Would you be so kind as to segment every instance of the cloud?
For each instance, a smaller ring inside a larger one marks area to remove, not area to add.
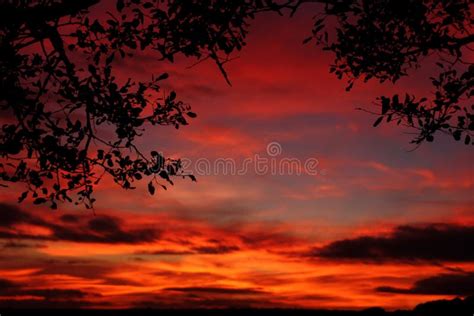
[[[0,296],[32,296],[41,298],[41,299],[50,301],[82,299],[91,296],[98,296],[98,294],[87,293],[80,290],[74,289],[43,288],[33,288],[33,289],[25,287],[25,285],[18,283],[16,283],[6,279],[0,279]]]
[[[33,276],[44,276],[49,278],[55,275],[62,275],[75,278],[88,279],[94,280],[106,278],[108,274],[112,273],[119,268],[116,265],[109,262],[106,263],[98,260],[76,260],[54,259],[35,262],[42,268],[35,272]],[[126,266],[121,266],[122,270]]]
[[[385,286],[375,288],[379,292],[402,294],[415,294],[438,295],[452,295],[463,296],[474,295],[474,272],[468,272],[470,273],[441,274],[416,281],[412,287],[408,288],[400,288]]]
[[[469,262],[474,260],[474,253],[471,248],[474,243],[474,227],[449,224],[432,224],[423,226],[399,226],[392,233],[387,236],[363,236],[351,239],[338,240],[320,248],[314,249],[310,255],[318,257],[332,259],[370,261],[385,261],[389,260],[406,261],[415,261],[419,260],[438,261]]]
[[[285,232],[279,231],[278,230],[272,231],[268,231],[267,227],[267,231],[263,231],[255,230],[249,231],[239,236],[242,242],[247,246],[251,248],[272,248],[281,246],[294,245],[298,239]]]
[[[91,307],[92,301],[103,296],[98,293],[80,290],[75,288],[62,288],[61,285],[51,285],[42,283],[35,286],[33,284],[38,282],[21,282],[9,280],[10,279],[0,278],[0,308],[18,308],[22,309],[51,308],[68,308]],[[98,305],[107,304],[107,302],[99,302]]]
[[[70,214],[65,214],[61,216],[60,219],[62,222],[71,223],[75,223],[79,222],[80,218],[77,216]]]
[[[31,300],[28,299],[24,300],[18,300],[15,299],[11,300],[0,300],[0,308],[9,310],[12,309],[22,309],[20,310],[29,309],[35,310],[40,309],[74,309],[92,307],[96,307],[97,305],[104,306],[104,307],[109,305],[105,303],[93,304],[84,300],[67,300],[59,301],[39,300],[35,299]]]
[[[16,284],[13,282],[9,280],[5,279],[0,279],[0,293],[4,293],[4,292],[8,291],[8,290],[16,287]]]
[[[172,287],[164,289],[149,301],[142,301],[137,303],[135,307],[170,308],[176,308],[177,305],[181,308],[215,308],[219,309],[226,308],[255,308],[274,307],[276,306],[283,307],[284,303],[273,301],[265,294],[269,293],[253,288],[208,287],[204,286],[202,287]]]
[[[216,246],[204,246],[196,247],[192,248],[194,251],[200,254],[222,254],[234,252],[239,250],[240,248],[236,246],[220,245]]]
[[[26,295],[37,296],[41,297],[46,300],[69,299],[80,299],[88,296],[88,293],[79,290],[71,289],[56,289],[38,289],[22,290],[14,294],[17,295]]]
[[[204,293],[208,294],[227,295],[231,294],[238,295],[255,295],[262,294],[266,293],[258,289],[246,288],[235,288],[213,287],[171,287],[163,290],[168,291],[180,292],[191,293]]]
[[[190,255],[195,254],[194,252],[185,250],[161,249],[163,250],[149,251],[140,251],[135,254],[140,255],[164,255],[169,256],[178,255]]]
[[[99,215],[88,221],[85,225],[71,226],[50,225],[53,231],[54,236],[59,240],[63,240],[79,242],[106,243],[128,243],[133,244],[151,242],[157,240],[159,234],[157,230],[153,229],[147,229],[125,230],[122,226],[121,221],[117,218],[104,215]]]
[[[13,241],[9,241],[5,243],[4,242],[3,248],[6,249],[16,249],[20,250],[28,248],[43,248],[47,247],[46,245],[37,243],[34,244],[17,242]]]
[[[92,218],[88,216],[78,216],[67,214],[62,215],[57,221],[61,224],[54,223],[54,219],[44,220],[33,214],[28,213],[16,207],[6,204],[0,203],[0,238],[6,238],[46,240],[52,240],[67,241],[89,243],[98,243],[117,244],[121,243],[130,244],[134,244],[152,242],[158,239],[161,233],[158,230],[149,228],[142,228],[134,229],[126,228],[120,218],[106,215],[97,215]],[[45,229],[51,233],[48,234],[35,234],[34,231],[30,232],[20,231],[16,226],[22,224],[31,225]]]
[[[180,296],[174,296],[170,297],[166,296],[158,296],[151,300],[139,301],[134,305],[135,308],[144,309],[142,308],[149,309],[149,308],[156,309],[176,309],[178,305],[180,309],[216,309],[220,310],[224,309],[231,310],[251,309],[254,308],[260,309],[265,308],[286,308],[290,307],[281,302],[267,299],[257,298],[237,298],[215,297],[202,297],[194,295],[184,295]]]
[[[215,246],[200,246],[192,247],[191,250],[184,250],[162,249],[154,251],[144,251],[138,252],[135,254],[144,255],[168,255],[166,256],[175,255],[193,255],[200,254],[213,255],[224,254],[234,252],[240,250],[240,248],[236,246],[220,245]]]
[[[0,203],[0,227],[6,227],[14,225],[20,223],[30,223],[34,224],[43,223],[43,221],[35,217],[15,206],[3,203]]]

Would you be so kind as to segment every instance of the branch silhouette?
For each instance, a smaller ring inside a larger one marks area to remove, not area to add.
[[[474,40],[472,33],[472,3],[466,0],[431,1],[407,0],[364,1],[358,0],[293,0],[283,1],[261,0],[182,1],[174,0],[117,0],[114,7],[99,18],[92,18],[88,11],[101,0],[49,0],[21,1],[12,0],[0,2],[0,49],[1,55],[0,108],[5,119],[0,135],[0,186],[10,183],[24,183],[26,190],[19,199],[33,198],[35,204],[49,203],[52,208],[57,208],[57,202],[72,202],[92,208],[94,188],[106,174],[123,189],[134,189],[134,182],[147,178],[149,194],[155,194],[155,187],[173,183],[171,177],[180,175],[181,165],[180,160],[162,156],[157,150],[144,154],[135,141],[146,132],[150,125],[180,127],[196,116],[187,103],[178,99],[174,90],[163,97],[160,86],[169,76],[164,72],[146,81],[118,78],[115,63],[133,57],[136,52],[145,50],[155,55],[158,61],[174,61],[176,55],[214,61],[229,86],[231,82],[224,64],[233,59],[232,54],[244,47],[250,21],[263,12],[293,15],[301,9],[315,10],[315,19],[311,35],[303,43],[313,42],[334,53],[335,59],[329,70],[340,79],[346,78],[348,92],[357,80],[397,81],[419,66],[427,56],[436,56],[440,74],[435,78],[430,78],[434,89],[434,97],[397,96],[382,96],[374,102],[380,108],[374,126],[385,120],[413,128],[417,131],[412,143],[432,142],[437,132],[449,134],[456,140],[471,145],[474,128],[473,107],[469,101],[474,92],[474,66],[465,56]],[[317,4],[309,8],[308,3]]]

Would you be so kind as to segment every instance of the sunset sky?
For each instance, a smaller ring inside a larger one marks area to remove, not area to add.
[[[228,85],[214,63],[207,61],[191,67],[196,61],[180,57],[174,64],[159,62],[153,54],[145,52],[116,65],[121,76],[144,80],[164,72],[171,74],[163,87],[165,94],[175,89],[180,99],[190,104],[198,116],[179,130],[169,127],[149,128],[139,142],[145,151],[158,150],[168,156],[185,158],[194,163],[199,160],[233,159],[237,166],[256,155],[269,158],[318,159],[317,174],[259,174],[252,169],[241,175],[212,172],[206,175],[196,174],[197,182],[179,178],[166,191],[159,188],[153,197],[147,192],[146,181],[139,182],[136,190],[123,191],[108,178],[98,187],[94,212],[65,203],[55,210],[25,202],[17,205],[17,194],[10,190],[0,189],[0,305],[47,307],[53,306],[111,308],[146,307],[257,307],[360,308],[379,306],[389,309],[410,308],[423,301],[474,294],[474,198],[473,150],[442,135],[414,150],[409,129],[384,124],[373,129],[374,116],[355,109],[360,106],[373,110],[376,96],[409,93],[429,97],[432,87],[428,77],[436,71],[428,58],[420,69],[396,83],[357,82],[351,92],[345,92],[346,82],[329,73],[332,55],[311,44],[302,45],[302,40],[309,35],[312,24],[311,14],[301,11],[292,18],[265,13],[252,22],[246,47],[226,67],[232,86]],[[267,145],[273,142],[280,146],[281,154],[268,156]]]

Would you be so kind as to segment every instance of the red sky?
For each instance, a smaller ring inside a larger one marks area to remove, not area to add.
[[[198,117],[188,126],[177,131],[170,127],[150,128],[140,142],[148,150],[158,149],[168,155],[185,158],[195,163],[200,157],[212,161],[221,158],[234,159],[239,167],[244,160],[258,155],[268,157],[266,149],[269,142],[277,142],[283,151],[277,158],[315,159],[319,161],[317,175],[284,175],[260,174],[250,171],[242,175],[215,174],[197,175],[198,183],[177,179],[174,185],[150,197],[143,182],[135,191],[124,191],[106,181],[98,189],[95,213],[64,204],[56,211],[24,203],[17,206],[12,190],[0,190],[1,211],[0,219],[0,302],[36,306],[132,307],[281,307],[356,308],[380,306],[390,309],[412,307],[422,301],[473,294],[474,274],[474,255],[468,245],[474,241],[473,174],[472,151],[440,135],[433,144],[425,144],[411,152],[409,131],[391,125],[372,128],[374,117],[354,109],[361,106],[369,108],[377,96],[406,92],[429,95],[430,63],[396,84],[357,83],[351,92],[345,92],[345,82],[337,80],[328,70],[332,56],[311,45],[301,45],[311,28],[311,15],[302,12],[291,19],[270,14],[259,17],[252,23],[247,47],[226,67],[233,86],[228,86],[215,65],[209,62],[187,69],[194,61],[182,58],[173,64],[163,64],[146,53],[117,66],[122,76],[145,79],[165,71],[171,74],[164,91],[176,90],[180,98],[191,104]]]

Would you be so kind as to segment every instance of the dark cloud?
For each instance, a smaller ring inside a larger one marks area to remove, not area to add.
[[[9,241],[5,243],[4,242],[3,248],[8,249],[17,249],[36,248],[45,248],[46,246],[47,245],[36,243],[27,243],[21,242]]]
[[[137,307],[166,308],[176,308],[177,305],[180,308],[215,308],[220,309],[224,308],[228,309],[239,308],[251,308],[274,307],[276,306],[283,307],[283,303],[268,301],[268,293],[255,288],[238,288],[216,287],[171,287],[163,290],[150,301],[137,302]]]
[[[192,248],[194,251],[200,254],[222,254],[234,252],[240,250],[240,248],[236,246],[220,245],[216,245],[218,246],[204,246],[196,247]]]
[[[95,303],[93,306],[90,302],[82,300],[66,300],[60,301],[40,300],[36,299],[32,300],[18,300],[14,299],[12,300],[0,300],[0,308],[8,310],[22,310],[29,309],[33,310],[44,309],[72,309],[85,308],[95,306]]]
[[[424,226],[398,226],[389,236],[364,236],[352,239],[339,240],[331,243],[321,248],[314,249],[310,256],[334,259],[341,259],[369,261],[383,261],[387,260],[414,261],[418,260],[441,261],[450,261],[463,262],[474,261],[474,252],[471,247],[474,243],[474,227],[446,224],[433,224]]]
[[[46,300],[70,299],[79,299],[87,297],[89,294],[85,292],[79,290],[71,289],[33,289],[29,290],[24,290],[20,291],[20,295],[24,295],[39,296]]]
[[[146,229],[126,230],[121,227],[122,225],[119,219],[111,216],[99,215],[101,216],[96,216],[84,225],[68,226],[54,225],[50,225],[54,235],[57,239],[78,242],[107,243],[132,243],[130,244],[151,242],[157,240],[159,236],[158,230],[152,229]]]
[[[110,263],[105,263],[98,261],[82,262],[78,262],[67,260],[49,260],[38,263],[42,268],[35,273],[35,275],[57,275],[57,274],[69,276],[86,279],[102,279],[108,274],[114,271],[118,268]]]
[[[333,301],[338,300],[341,298],[334,296],[310,294],[312,295],[306,295],[298,296],[298,300],[319,301]]]
[[[472,315],[472,311],[474,310],[474,296],[468,296],[463,299],[457,298],[450,300],[439,300],[426,302],[421,304],[417,305],[413,311],[413,315]]]
[[[226,245],[213,245],[211,246],[197,246],[193,247],[189,250],[181,250],[165,249],[153,251],[146,251],[138,252],[135,254],[144,255],[163,255],[168,256],[177,255],[177,256],[181,255],[185,255],[206,254],[211,255],[224,254],[234,252],[240,250],[240,248],[236,246]]]
[[[46,240],[55,240],[90,243],[128,243],[133,244],[151,242],[157,240],[161,233],[155,229],[146,228],[138,229],[126,229],[125,226],[119,218],[105,215],[97,215],[90,219],[90,216],[84,216],[80,217],[75,215],[65,214],[57,219],[57,223],[52,220],[46,221],[32,214],[30,214],[16,207],[0,203],[0,228],[4,227],[6,229],[0,231],[0,238],[6,238]],[[19,232],[14,229],[16,224],[30,224],[46,228],[51,231],[51,235],[35,235]]]
[[[385,286],[375,289],[379,292],[403,294],[415,294],[438,295],[452,295],[463,296],[474,295],[474,272],[468,272],[470,273],[441,274],[416,281],[412,287],[405,289]]]
[[[58,275],[70,276],[76,278],[86,279],[92,281],[100,280],[101,284],[114,285],[129,285],[138,286],[143,285],[139,282],[117,277],[111,277],[108,275],[125,268],[129,268],[128,266],[123,264],[117,265],[110,262],[105,262],[98,260],[75,260],[53,259],[40,262],[34,262],[43,268],[33,273],[33,276],[41,276]]]
[[[98,233],[115,233],[119,231],[120,231],[119,221],[117,219],[107,216],[102,216],[98,217],[95,217],[88,222],[88,225],[89,229]]]
[[[182,292],[189,293],[203,293],[210,294],[237,295],[255,295],[262,294],[266,293],[258,289],[246,288],[233,288],[211,287],[172,287],[163,289],[166,291]]]
[[[286,308],[291,307],[279,301],[274,301],[260,298],[250,298],[246,297],[241,299],[237,298],[217,297],[202,297],[198,295],[185,295],[169,297],[165,296],[161,297],[156,297],[152,300],[142,301],[138,301],[135,305],[136,308],[144,309],[177,309],[205,309],[207,310],[212,309],[225,310],[226,315],[242,315],[242,309],[250,309],[257,308],[259,315],[273,315],[274,311],[272,310],[273,313],[266,313],[262,308]]]
[[[22,223],[35,223],[39,222],[42,223],[42,221],[38,219],[26,212],[15,206],[7,204],[0,203],[0,227],[9,227],[15,224]]]
[[[259,308],[257,314],[261,314],[264,308],[282,308],[295,307],[284,304],[285,298],[273,295],[269,296],[268,293],[252,288],[241,288],[201,287],[185,287],[181,288],[172,288],[166,289],[145,300],[141,297],[137,297],[135,306],[141,308],[146,308],[173,309],[177,308],[188,309],[226,309],[225,314],[240,315],[243,308]],[[271,311],[269,315],[274,314],[274,310]]]
[[[88,293],[84,292],[80,290],[72,289],[42,288],[30,288],[24,284],[13,282],[9,280],[5,279],[0,279],[0,296],[32,296],[37,297],[43,300],[50,301],[74,300],[78,300],[93,296],[99,296],[98,294]]]
[[[45,288],[32,288],[29,284],[16,282],[6,279],[0,279],[0,308],[15,309],[58,308],[77,308],[90,306],[91,299],[101,297],[101,295],[97,293],[87,292],[75,289]],[[21,299],[11,299],[11,297],[33,297],[35,298]]]
[[[264,231],[254,231],[246,233],[245,235],[240,235],[240,239],[241,239],[243,243],[250,247],[255,248],[263,247],[264,248],[270,248],[276,246],[292,245],[296,242],[296,238],[288,234],[280,232]]]
[[[138,252],[135,254],[142,255],[160,255],[169,256],[178,255],[176,256],[183,255],[189,255],[196,254],[192,251],[182,250],[162,249],[163,250],[151,251],[146,251]]]
[[[71,223],[75,223],[79,222],[80,218],[80,217],[75,215],[69,214],[65,214],[61,216],[60,219],[62,222]]]
[[[13,282],[9,280],[5,279],[0,279],[0,293],[4,293],[9,290],[12,289],[16,288],[16,284]]]

